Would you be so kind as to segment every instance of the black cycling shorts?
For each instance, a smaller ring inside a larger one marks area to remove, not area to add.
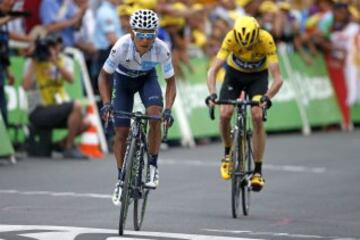
[[[32,111],[29,117],[31,123],[37,128],[44,129],[67,128],[67,124],[68,118],[72,111],[73,110],[74,102],[69,102],[57,105],[41,106],[36,107],[34,111]]]
[[[260,71],[261,72],[248,73],[239,71],[227,65],[225,67],[226,71],[225,78],[220,91],[220,100],[234,100],[238,98],[243,90],[249,95],[250,99],[257,95],[263,95],[267,92],[268,88],[268,70]]]
[[[119,73],[115,72],[114,77],[113,84],[112,103],[115,111],[121,111],[132,112],[134,103],[134,96],[136,92],[139,92],[140,97],[145,108],[152,106],[158,106],[163,107],[163,99],[161,87],[160,87],[155,69],[151,70],[145,75],[133,78]],[[115,127],[130,127],[130,118],[124,116],[120,117],[115,117]]]

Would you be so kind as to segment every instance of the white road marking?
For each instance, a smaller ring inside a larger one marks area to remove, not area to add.
[[[263,164],[263,169],[278,171],[294,172],[303,173],[303,172],[314,173],[319,174],[317,173],[322,173],[326,172],[326,168],[322,167],[310,167],[291,165],[281,165]],[[213,161],[191,160],[187,160],[165,159],[161,159],[160,157],[159,164],[162,165],[176,165],[191,166],[212,167],[217,167],[219,166],[219,162]]]
[[[329,236],[312,235],[308,234],[297,234],[285,233],[265,232],[258,232],[248,231],[236,230],[216,229],[202,229],[202,230],[210,232],[237,234],[240,234],[252,236],[258,236],[256,237],[263,236],[272,239],[275,237],[286,237],[290,238],[311,239],[323,239],[342,240],[340,239],[347,240],[360,240],[359,238],[349,237]]]
[[[125,231],[125,236],[118,236],[118,231],[110,229],[89,228],[54,226],[24,225],[0,225],[0,235],[5,233],[9,236],[13,238],[17,236],[29,237],[38,240],[73,240],[78,236],[86,234],[88,239],[98,239],[100,234],[104,235],[104,240],[133,239],[142,240],[161,239],[165,238],[170,240],[173,239],[180,240],[178,239],[189,240],[262,240],[258,238],[249,238],[229,237],[223,236],[201,235],[193,234],[171,233],[158,232],[132,231]],[[28,233],[25,231],[32,231]],[[17,232],[21,230],[21,233]],[[37,234],[36,231],[40,231]],[[14,232],[12,236],[12,232]]]
[[[65,197],[63,196],[70,197],[83,197],[87,198],[106,199],[110,199],[113,197],[110,195],[105,194],[89,193],[84,193],[66,192],[62,192],[42,191],[22,191],[11,189],[0,189],[0,194],[11,194],[30,195],[43,195],[57,197]]]

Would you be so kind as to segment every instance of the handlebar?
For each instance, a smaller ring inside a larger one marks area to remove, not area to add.
[[[259,106],[260,102],[259,101],[247,100],[242,100],[238,99],[234,100],[229,100],[229,99],[227,100],[216,100],[215,103],[217,105],[232,105],[238,108],[245,106]],[[209,113],[211,120],[214,120],[215,118],[215,114],[214,107],[209,107]],[[263,120],[264,122],[267,121],[267,108],[262,108],[263,114]]]
[[[128,117],[133,119],[142,120],[151,120],[160,121],[162,120],[162,116],[160,115],[148,115],[138,111],[136,112],[116,111],[112,111],[108,116],[107,121],[105,121],[104,129],[108,129],[109,125],[109,120],[111,120],[111,118],[122,117]],[[163,126],[163,130],[164,134],[162,138],[162,142],[166,142],[167,141],[168,129],[169,128],[165,123]]]
[[[133,119],[144,120],[150,120],[161,121],[162,119],[161,115],[151,115],[143,114],[143,113],[139,111],[135,112],[117,111],[112,111],[112,114],[115,119],[116,117],[120,118],[125,116]]]

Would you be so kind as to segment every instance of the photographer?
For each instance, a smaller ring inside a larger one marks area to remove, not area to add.
[[[12,18],[5,13],[9,12],[13,6],[13,1],[4,0],[0,0],[0,109],[0,113],[3,117],[4,121],[6,125],[8,124],[7,115],[7,104],[5,96],[5,78],[7,78],[9,86],[14,84],[14,78],[9,69],[10,64],[9,55],[9,32],[7,24]]]
[[[62,149],[64,158],[72,158],[83,159],[87,158],[74,145],[74,141],[75,137],[87,129],[88,123],[83,119],[81,102],[75,101],[70,101],[64,87],[64,81],[71,83],[75,80],[72,70],[66,64],[66,60],[65,56],[61,54],[62,44],[62,38],[55,35],[51,35],[42,39],[38,39],[35,44],[35,49],[33,55],[26,65],[24,81],[23,86],[25,90],[29,90],[29,110],[30,114],[29,118],[33,127],[42,130],[51,130],[57,128],[65,128],[69,131],[65,139],[60,142],[58,146]]]
[[[13,11],[12,10],[14,6],[14,0],[0,0],[0,109],[0,113],[3,117],[6,126],[8,123],[8,116],[7,103],[5,95],[5,80],[6,78],[9,85],[13,85],[15,81],[14,77],[10,70],[10,56],[9,41],[10,39],[23,42],[31,42],[32,40],[30,36],[15,32],[9,29],[9,23],[19,17],[25,17],[29,14],[25,12]]]

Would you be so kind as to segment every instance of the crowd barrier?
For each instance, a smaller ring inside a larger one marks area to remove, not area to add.
[[[14,149],[11,142],[4,124],[4,123],[1,113],[0,115],[0,134],[1,138],[0,151],[0,156],[10,156],[12,160],[13,158],[14,153]],[[13,159],[12,161],[14,161]]]
[[[277,131],[298,130],[310,135],[312,128],[336,124],[342,125],[344,120],[325,64],[324,57],[320,54],[314,57],[312,65],[307,65],[297,53],[293,52],[291,48],[285,45],[279,45],[280,67],[284,83],[280,91],[273,100],[273,106],[268,113],[268,120],[265,125],[267,131]],[[216,114],[217,121],[210,121],[208,109],[203,100],[208,96],[207,81],[207,72],[209,65],[208,59],[204,57],[191,58],[191,63],[194,67],[193,73],[188,69],[184,69],[185,75],[184,79],[178,79],[177,83],[178,91],[173,111],[175,119],[175,124],[169,131],[168,139],[181,140],[183,146],[195,146],[194,139],[219,136],[218,119],[218,110]],[[15,74],[17,82],[15,86],[6,86],[6,93],[8,97],[9,121],[13,127],[8,131],[12,143],[24,142],[27,122],[27,106],[26,95],[21,86],[23,75],[24,59],[14,56],[11,60],[12,70]],[[66,87],[71,96],[78,99],[84,99],[84,89],[89,92],[86,96],[91,98],[90,101],[95,102],[89,82],[88,76],[82,62],[83,56],[78,57],[75,66],[76,83]],[[353,121],[360,121],[360,107],[351,108]],[[103,132],[100,133],[102,148],[106,153],[107,149]],[[158,72],[163,90],[166,85],[161,75],[161,71]],[[65,132],[59,132],[55,135],[55,139],[61,138]],[[217,89],[220,90],[221,82],[217,82]],[[2,139],[7,137],[1,132]]]
[[[322,126],[337,124],[341,124],[342,119],[333,89],[327,73],[322,54],[314,57],[312,66],[306,64],[297,53],[293,52],[290,47],[285,46],[279,46],[280,67],[284,82],[283,86],[280,91],[273,100],[274,104],[268,113],[268,120],[265,125],[267,131],[277,131],[300,130],[305,134],[310,134],[312,128]],[[185,137],[186,139],[193,138],[198,138],[219,136],[218,121],[210,121],[207,105],[206,107],[204,100],[208,95],[207,82],[207,71],[209,64],[208,58],[199,58],[191,59],[191,64],[195,67],[195,72],[191,72],[187,69],[184,69],[185,73],[184,81],[178,80],[178,93],[175,104],[175,112],[180,111],[187,116],[182,118],[188,120],[184,130],[183,122],[176,119],[178,124],[169,133],[169,138],[178,138],[189,132],[186,128],[190,128],[190,135]],[[218,82],[217,90],[219,91],[222,82]],[[218,120],[218,112],[216,111],[216,117]],[[165,87],[164,81],[162,86]]]

